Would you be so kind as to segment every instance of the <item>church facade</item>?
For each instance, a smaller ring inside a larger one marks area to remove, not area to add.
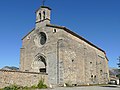
[[[104,84],[108,83],[109,78],[108,59],[107,59],[105,51],[96,46],[82,37],[65,27],[51,24],[50,21],[51,10],[50,8],[45,6],[41,6],[36,12],[36,24],[34,29],[25,36],[23,37],[22,42],[22,47],[20,51],[20,70],[23,71],[28,72],[47,73],[48,75],[48,83],[54,85],[62,85],[65,83],[67,83],[75,85],[79,85],[96,84]]]

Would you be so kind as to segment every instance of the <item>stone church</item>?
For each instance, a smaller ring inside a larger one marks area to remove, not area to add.
[[[50,17],[51,13],[51,8],[50,8],[46,6],[41,6],[36,12],[36,24],[34,29],[25,36],[22,39],[22,47],[20,51],[20,70],[25,72],[29,72],[46,73],[48,78],[48,83],[54,85],[63,85],[64,83],[68,83],[74,85],[79,85],[98,84],[104,84],[108,83],[109,78],[108,63],[108,59],[107,59],[105,51],[95,45],[67,28],[62,26],[55,25],[50,23],[51,19]]]

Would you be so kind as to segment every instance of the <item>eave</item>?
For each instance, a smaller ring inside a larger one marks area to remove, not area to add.
[[[36,29],[34,28],[29,32],[27,32],[29,33],[25,35],[22,39],[22,40],[26,37],[33,31]]]
[[[81,36],[72,31],[67,28],[63,26],[59,26],[50,24],[48,24],[45,26],[56,28],[62,29],[71,34],[84,41],[90,45],[105,53],[105,55],[106,55],[105,51],[95,45]]]

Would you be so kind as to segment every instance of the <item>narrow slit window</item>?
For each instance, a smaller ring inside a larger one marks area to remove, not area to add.
[[[92,62],[89,63],[92,64]]]
[[[74,62],[74,60],[71,61]]]
[[[100,74],[102,75],[103,74],[103,70],[100,70]]]
[[[41,21],[41,13],[39,13],[39,17]]]
[[[45,11],[43,11],[43,19],[45,19]]]

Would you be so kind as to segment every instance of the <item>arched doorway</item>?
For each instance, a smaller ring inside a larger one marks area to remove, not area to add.
[[[41,54],[37,54],[35,57],[35,59],[32,64],[32,68],[34,72],[41,72],[46,73],[46,68],[47,64],[46,61],[46,57],[45,56]]]
[[[46,65],[47,67],[46,62],[45,57],[44,57],[40,55],[39,57],[38,55],[38,62],[40,63],[39,68],[40,73],[41,72],[45,72],[46,74]]]

